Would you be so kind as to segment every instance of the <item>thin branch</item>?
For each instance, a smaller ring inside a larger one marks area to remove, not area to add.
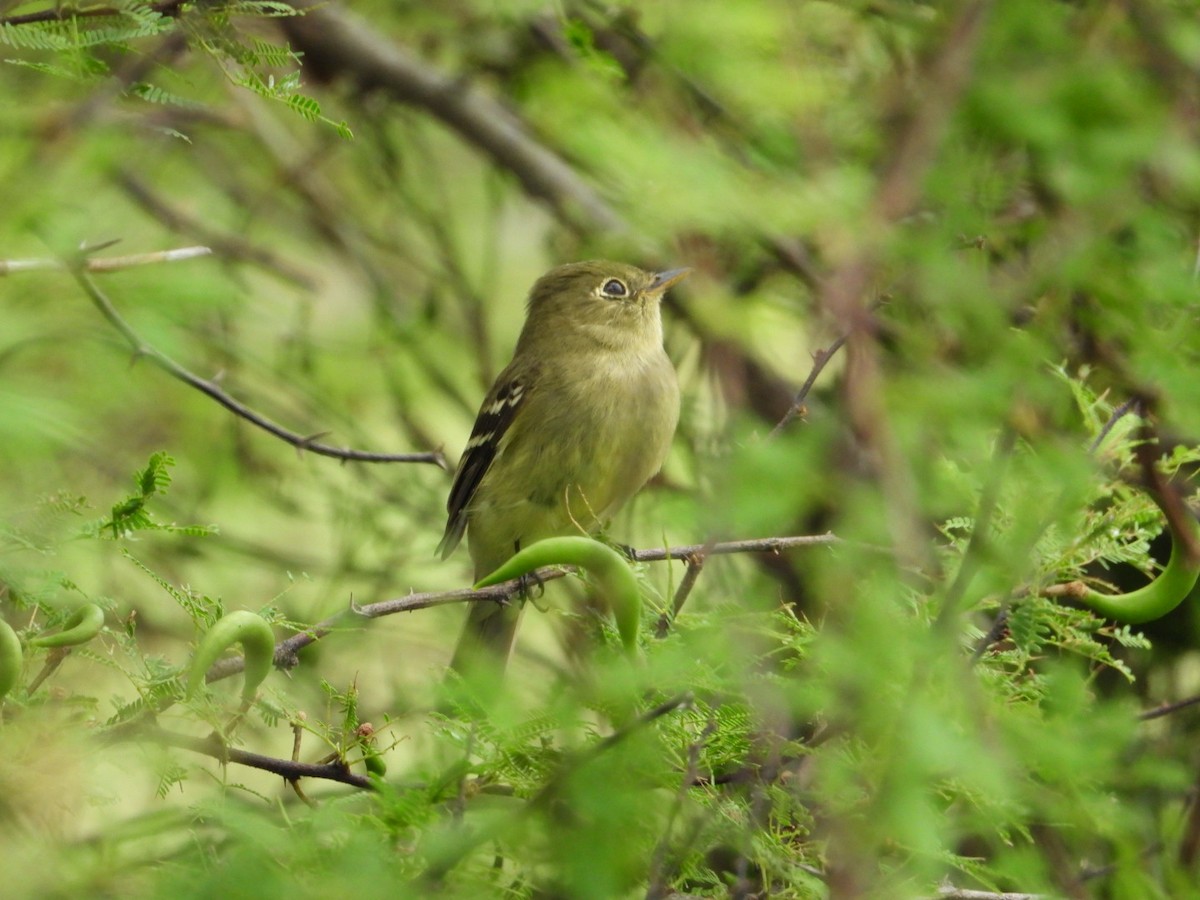
[[[1177,857],[1180,865],[1189,871],[1193,869],[1198,855],[1200,855],[1200,777],[1194,783],[1189,798],[1184,830],[1179,842]]]
[[[503,602],[515,596],[521,588],[521,578],[480,589],[466,588],[449,591],[414,593],[407,596],[359,606],[352,606],[277,644],[274,656],[275,666],[288,670],[298,665],[298,652],[334,631],[346,627],[354,622],[443,605],[466,602]],[[839,543],[841,539],[831,533],[819,535],[780,537],[734,541],[709,545],[692,545],[631,551],[631,558],[643,562],[654,562],[686,560],[702,552],[708,555],[780,551],[803,546],[821,546]],[[230,657],[218,661],[210,670],[206,680],[211,683],[242,672],[244,663],[242,657]],[[542,583],[565,577],[567,571],[557,567],[539,568],[530,576]]]
[[[937,900],[1040,900],[1046,895],[1028,893],[1010,892],[995,892],[957,888],[948,884],[940,886],[936,895]]]
[[[69,4],[54,3],[50,8],[28,13],[4,17],[0,17],[0,26],[17,26],[30,24],[91,18],[108,18],[122,16],[127,11],[117,7],[91,7],[80,10]],[[148,4],[148,8],[165,16],[174,18],[179,14],[180,8],[189,0],[162,0],[162,2]]]
[[[127,322],[122,318],[108,298],[82,268],[72,270],[78,282],[107,321],[124,337],[136,356],[147,358],[165,372],[213,399],[231,412],[300,450],[347,461],[382,463],[387,462],[406,462],[429,463],[445,469],[446,465],[443,455],[438,451],[421,453],[391,454],[377,453],[341,448],[318,442],[315,435],[304,436],[291,431],[257,413],[228,394],[212,381],[199,377],[142,340]]]
[[[160,744],[208,756],[224,763],[234,763],[274,773],[291,783],[303,778],[313,778],[329,780],[368,790],[374,790],[375,786],[369,778],[352,773],[344,762],[334,761],[323,764],[313,764],[272,757],[228,747],[214,734],[205,739],[157,728],[120,729],[107,736],[111,739],[123,740],[148,738]]]
[[[184,261],[210,255],[213,251],[207,246],[193,246],[169,250],[105,258],[87,257],[77,264],[85,271],[92,273],[106,273],[138,266]],[[55,258],[33,258],[27,259],[0,260],[0,276],[30,271],[47,270],[56,270],[63,271],[71,269],[72,265]]]
[[[1007,631],[1010,603],[1006,600],[988,631],[979,641],[973,650],[970,660],[972,666],[978,663],[989,648],[998,642]]]
[[[813,353],[813,365],[807,378],[795,396],[787,412],[770,433],[769,437],[774,437],[796,418],[805,412],[805,400],[812,389],[818,376],[831,359],[846,342],[848,335],[843,333],[827,348],[819,349]]]
[[[1122,417],[1133,411],[1140,412],[1138,398],[1131,398],[1118,406],[1113,410],[1109,418],[1089,446],[1089,452],[1094,454],[1100,445]]]
[[[698,554],[711,555],[720,555],[757,552],[774,553],[803,546],[831,545],[841,543],[841,539],[831,532],[817,535],[792,536],[742,540],[709,544],[698,544],[678,546],[667,548],[651,548],[631,551],[631,559],[640,562],[654,562],[674,560],[685,560]]]
[[[536,140],[525,124],[508,108],[472,84],[439,69],[385,38],[366,20],[319,0],[291,0],[291,5],[305,14],[279,21],[292,46],[304,55],[305,65],[325,74],[347,74],[363,91],[380,90],[399,101],[421,107],[493,159],[495,163],[516,175],[528,193],[547,202],[557,216],[569,225],[581,231],[624,231],[628,228],[617,213],[563,158]]]
[[[1184,709],[1200,704],[1200,696],[1194,696],[1182,700],[1163,704],[1150,710],[1145,711],[1139,714],[1137,718],[1138,721],[1148,721],[1167,716]]]
[[[1195,518],[1179,492],[1169,484],[1157,465],[1158,458],[1161,454],[1161,445],[1156,430],[1148,421],[1144,421],[1141,429],[1140,438],[1134,448],[1135,457],[1141,468],[1144,482],[1143,487],[1162,511],[1166,519],[1173,540],[1182,543],[1190,565],[1200,564],[1200,542],[1196,538]]]
[[[671,624],[677,617],[693,588],[704,565],[706,557],[703,552],[687,557],[687,567],[684,575],[674,595],[670,612],[664,611],[656,623],[655,637],[660,639],[665,638],[670,630]]]

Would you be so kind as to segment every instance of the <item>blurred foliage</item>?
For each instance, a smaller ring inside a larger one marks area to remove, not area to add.
[[[1200,198],[1200,8],[1191,0],[958,2],[455,2],[62,4],[0,1],[0,444],[0,612],[25,641],[22,676],[0,709],[0,844],[7,896],[931,897],[957,888],[1074,897],[1176,897],[1200,894],[1195,707],[1148,719],[1138,712],[1200,694],[1195,603],[1144,627],[1113,624],[1045,590],[1072,580],[1117,593],[1145,583],[1169,553],[1162,515],[1145,483],[1145,442],[1171,492],[1187,498],[1200,459],[1196,277]],[[466,556],[435,560],[448,474],[428,465],[344,463],[294,451],[136,355],[55,261],[114,240],[95,259],[205,244],[212,257],[123,268],[95,277],[142,341],[288,429],[342,446],[388,453],[462,448],[480,397],[512,349],[528,284],[554,263],[600,255],[697,271],[667,302],[667,342],[685,389],[684,417],[667,470],[611,527],[614,538],[642,547],[834,531],[837,545],[710,557],[663,638],[654,632],[685,576],[683,561],[637,565],[647,608],[636,666],[571,577],[530,601],[503,696],[480,711],[468,685],[441,683],[462,607],[451,603],[367,620],[344,610],[467,583]],[[226,611],[260,612],[281,640],[333,617],[331,631],[269,677],[244,718],[230,680],[189,701],[181,686],[197,639]],[[27,642],[91,602],[106,610],[106,628],[83,647],[40,649]],[[228,753],[328,765],[347,777],[286,783]],[[849,335],[792,423],[770,437],[821,349]]]

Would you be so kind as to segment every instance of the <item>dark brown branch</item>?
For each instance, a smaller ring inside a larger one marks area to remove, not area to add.
[[[363,91],[380,90],[401,102],[423,108],[493,159],[496,164],[515,174],[528,193],[545,201],[558,217],[575,228],[586,231],[626,231],[625,223],[589,184],[561,157],[537,141],[519,118],[506,107],[470,83],[443,72],[381,36],[367,21],[321,0],[292,0],[292,5],[305,15],[279,20],[293,48],[303,54],[305,65],[319,74],[349,76]]]
[[[1137,398],[1131,398],[1114,409],[1110,416],[1089,447],[1089,452],[1094,453],[1120,419],[1132,411],[1138,411],[1139,402]]]
[[[846,342],[848,335],[843,333],[827,348],[819,349],[813,353],[813,365],[807,378],[795,396],[787,412],[770,433],[769,437],[774,437],[793,420],[804,413],[806,399],[823,369],[837,352]]]
[[[4,17],[0,17],[0,25],[16,26],[46,22],[93,18],[119,17],[126,11],[116,7],[92,7],[80,10],[69,4],[55,3],[50,8],[28,13]],[[162,2],[147,4],[147,8],[169,17],[177,16],[180,8],[188,0],[162,0]]]
[[[1167,716],[1184,709],[1200,704],[1200,696],[1194,696],[1182,700],[1163,704],[1150,710],[1144,711],[1137,716],[1138,721],[1148,721]]]
[[[443,605],[466,602],[499,602],[513,597],[521,588],[521,579],[514,580],[482,589],[463,588],[450,591],[415,593],[407,596],[349,608],[277,644],[274,656],[275,666],[286,669],[295,667],[298,663],[297,655],[300,650],[336,630],[349,626],[353,622]],[[837,544],[841,540],[830,532],[822,535],[780,537],[640,550],[634,550],[631,555],[634,560],[644,562],[686,560],[698,554],[715,555],[752,552],[778,552],[795,547]],[[242,672],[243,662],[242,657],[231,657],[219,661],[210,670],[206,680],[211,683]],[[543,583],[563,577],[568,573],[562,568],[548,567],[537,570],[532,577]]]
[[[1156,430],[1149,422],[1144,422],[1141,429],[1140,439],[1134,448],[1135,456],[1141,468],[1144,482],[1143,487],[1162,511],[1167,521],[1172,540],[1180,542],[1186,551],[1189,564],[1194,565],[1200,562],[1200,544],[1196,537],[1195,519],[1180,493],[1169,484],[1157,465],[1158,458],[1161,454],[1161,446]]]
[[[276,758],[228,747],[214,734],[204,739],[157,728],[122,729],[110,736],[114,739],[120,740],[149,738],[160,744],[204,755],[221,761],[243,765],[274,773],[291,783],[303,778],[313,778],[329,780],[368,790],[375,790],[370,778],[352,773],[344,762],[334,761],[322,764],[314,764]]]
[[[293,432],[264,417],[232,397],[212,381],[197,376],[141,339],[79,264],[72,270],[78,282],[104,317],[124,338],[137,357],[146,357],[158,367],[172,376],[213,399],[231,412],[300,450],[347,461],[383,463],[388,462],[405,462],[430,463],[445,469],[446,464],[441,452],[394,454],[375,453],[336,447],[318,442],[315,435],[304,436]]]

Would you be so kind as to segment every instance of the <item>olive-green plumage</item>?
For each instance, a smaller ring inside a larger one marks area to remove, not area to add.
[[[654,274],[617,262],[591,261],[558,266],[538,280],[530,293],[525,323],[511,363],[500,374],[483,403],[454,480],[447,506],[450,515],[439,551],[448,556],[466,531],[476,579],[489,575],[521,547],[545,537],[595,531],[658,471],[668,452],[679,414],[679,393],[674,369],[664,349],[659,303],[665,291],[688,274],[686,269]],[[508,606],[474,602],[450,666],[461,673],[473,668],[499,674],[509,656],[520,612],[519,603]]]

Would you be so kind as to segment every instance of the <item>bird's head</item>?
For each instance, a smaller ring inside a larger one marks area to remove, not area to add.
[[[657,272],[649,272],[627,264],[602,259],[565,264],[551,270],[537,281],[530,292],[525,333],[537,338],[553,339],[568,329],[585,331],[601,338],[610,331],[613,340],[630,340],[641,337],[661,344],[660,302],[665,292],[690,274],[691,268],[680,268]]]

